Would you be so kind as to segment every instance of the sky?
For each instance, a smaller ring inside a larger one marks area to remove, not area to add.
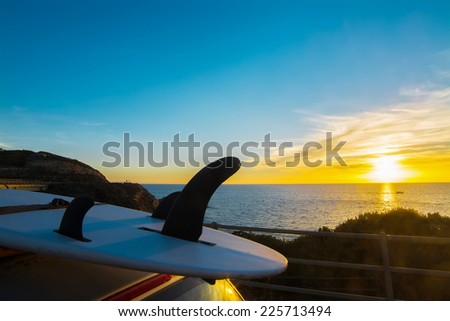
[[[230,183],[348,183],[371,182],[450,182],[450,3],[446,1],[76,1],[39,1],[1,0],[0,8],[0,148],[45,151],[80,160],[101,171],[111,181],[130,181],[142,183],[184,183],[206,163],[218,157],[218,149],[223,149],[223,156],[238,156],[246,165],[230,179]],[[196,144],[192,152],[183,147],[176,156],[173,146],[175,139],[186,143],[191,135]],[[164,143],[168,148],[168,166],[153,166],[164,159]],[[266,136],[270,136],[270,148],[263,147]],[[294,167],[295,155],[301,156]]]

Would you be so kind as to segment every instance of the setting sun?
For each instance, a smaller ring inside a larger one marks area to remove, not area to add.
[[[408,176],[406,171],[399,162],[402,159],[398,156],[381,156],[372,160],[373,170],[369,173],[368,177],[373,181],[378,182],[398,182],[404,180]]]

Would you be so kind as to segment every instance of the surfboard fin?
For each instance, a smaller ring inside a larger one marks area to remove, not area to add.
[[[83,237],[82,229],[82,225],[84,218],[86,214],[93,205],[94,207],[94,202],[91,198],[84,196],[78,197],[72,200],[65,211],[58,230],[56,232],[63,235],[67,236],[80,241],[88,242],[91,241]]]
[[[204,216],[209,201],[215,191],[222,183],[236,172],[240,167],[240,162],[238,158],[234,157],[225,157],[214,162],[206,166],[195,175],[188,183],[177,197],[173,197],[170,209],[167,214],[167,218],[162,230],[162,234],[171,236],[182,239],[197,242],[202,233]]]
[[[169,213],[171,208],[178,197],[180,195],[181,191],[177,191],[172,193],[161,199],[159,204],[154,211],[152,215],[153,218],[162,219],[166,219]]]

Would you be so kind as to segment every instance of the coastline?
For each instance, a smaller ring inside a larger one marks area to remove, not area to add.
[[[438,212],[444,216],[450,216],[450,201],[447,197],[450,193],[450,183],[443,183],[391,184],[391,189],[385,189],[385,184],[375,183],[371,184],[325,184],[269,185],[265,184],[257,185],[235,185],[229,184],[221,186],[214,194],[209,204],[205,220],[206,223],[216,222],[220,224],[293,229],[316,230],[324,225],[333,228],[347,219],[366,212],[380,212],[398,207],[413,208],[423,213]],[[184,185],[180,184],[142,184],[145,188],[158,198],[182,189]]]

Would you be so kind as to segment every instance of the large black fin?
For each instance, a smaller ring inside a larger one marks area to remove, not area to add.
[[[169,213],[171,208],[177,199],[181,192],[177,191],[170,194],[160,200],[159,204],[155,210],[154,211],[152,215],[153,218],[164,219],[166,219]]]
[[[178,238],[196,242],[202,233],[204,216],[209,200],[217,188],[240,168],[240,162],[238,158],[232,157],[225,157],[214,162],[206,166],[201,170],[191,179],[178,196],[171,207],[161,233]]]
[[[72,238],[77,240],[86,242],[91,241],[84,238],[82,231],[82,225],[84,218],[86,214],[93,205],[94,207],[94,202],[91,198],[84,196],[78,197],[72,200],[65,211],[59,227],[58,233]]]

